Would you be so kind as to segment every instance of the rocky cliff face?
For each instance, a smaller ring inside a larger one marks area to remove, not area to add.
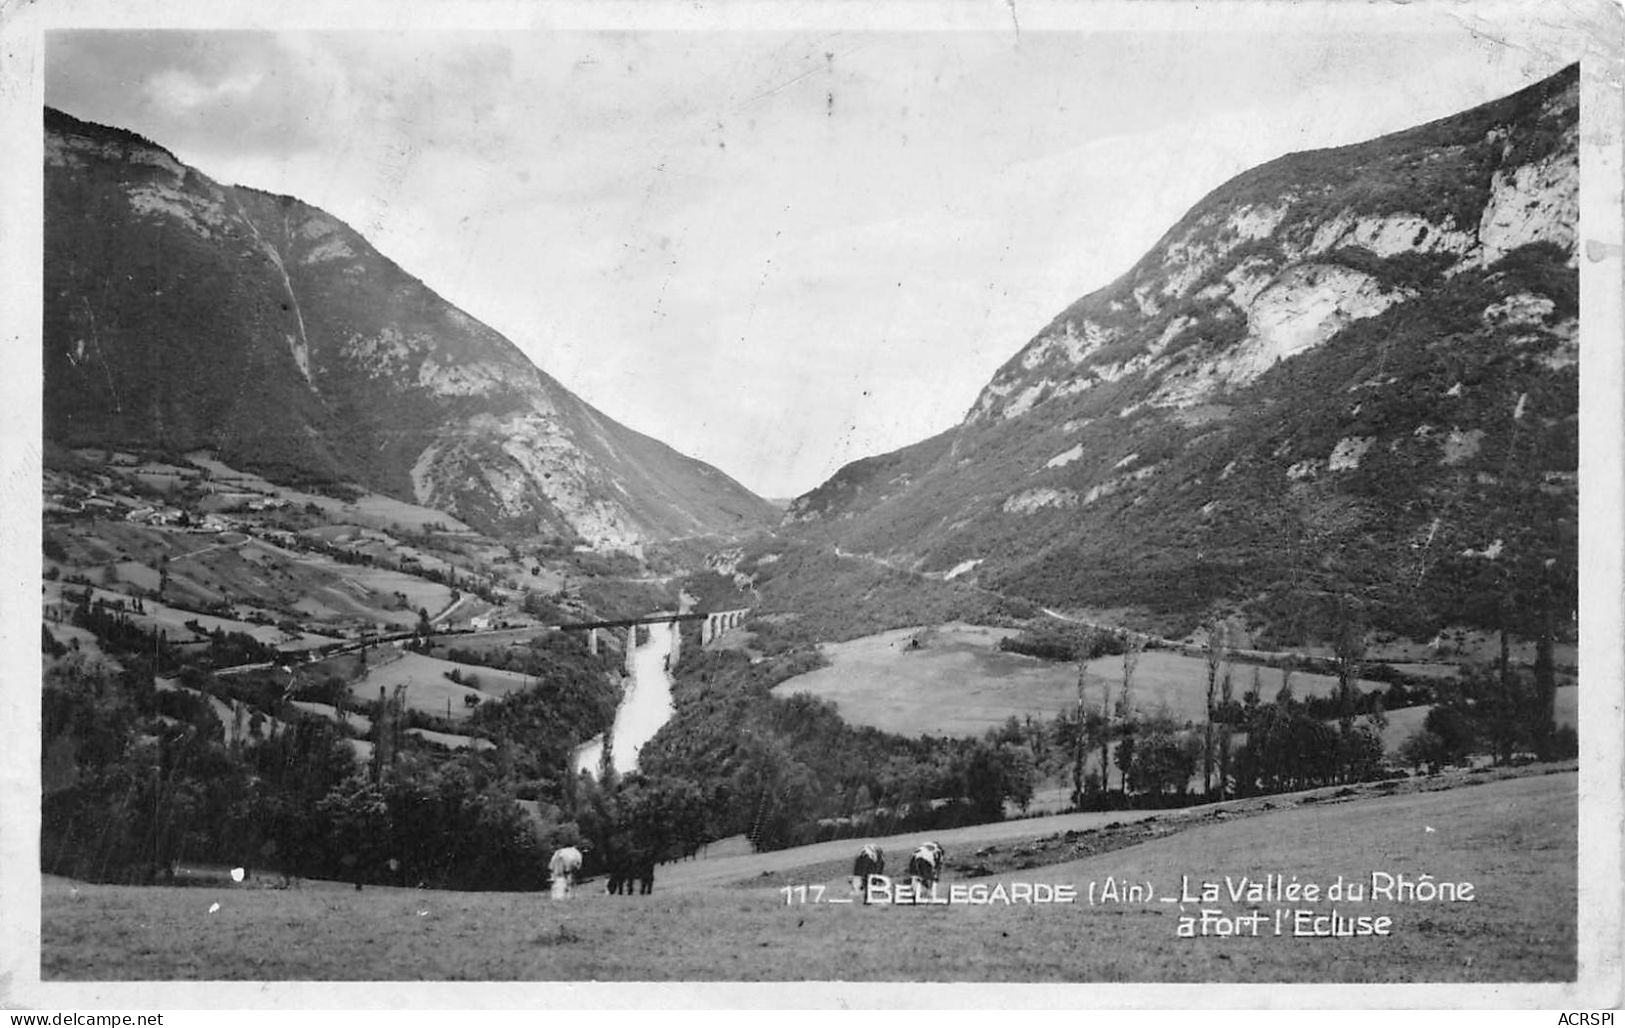
[[[70,445],[113,444],[169,450],[216,449],[228,460],[296,481],[351,481],[442,510],[492,532],[547,536],[623,548],[648,539],[750,530],[773,518],[771,507],[720,472],[616,423],[564,389],[500,335],[438,297],[335,218],[290,197],[219,185],[141,137],[46,111],[45,406],[47,437]]]
[[[846,546],[902,557],[929,572],[976,560],[982,582],[1048,602],[1126,606],[1187,616],[1238,605],[1277,626],[1319,603],[1355,604],[1386,625],[1420,633],[1450,619],[1494,620],[1492,594],[1510,595],[1529,568],[1550,559],[1572,572],[1576,452],[1578,70],[1572,68],[1515,95],[1450,118],[1356,146],[1287,156],[1234,178],[1198,204],[1120,279],[1070,305],[995,374],[958,428],[897,454],[856,463],[791,506],[789,523],[816,521]]]

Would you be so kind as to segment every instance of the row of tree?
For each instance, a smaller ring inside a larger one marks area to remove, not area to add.
[[[1402,762],[1432,770],[1486,753],[1502,764],[1524,755],[1546,760],[1574,755],[1573,729],[1555,730],[1552,705],[1555,685],[1548,638],[1532,671],[1513,668],[1504,653],[1497,666],[1467,669],[1460,680],[1413,686],[1393,682],[1384,690],[1361,691],[1356,685],[1364,672],[1364,633],[1357,618],[1344,615],[1332,637],[1333,656],[1324,663],[1338,680],[1331,695],[1298,698],[1291,687],[1295,664],[1289,657],[1278,664],[1282,681],[1273,701],[1265,699],[1261,668],[1253,666],[1250,687],[1236,697],[1237,668],[1230,657],[1234,632],[1222,622],[1210,623],[1207,630],[1205,716],[1194,723],[1137,708],[1132,694],[1140,647],[1131,639],[1119,638],[1123,677],[1095,695],[1086,685],[1082,664],[1100,656],[1099,631],[1075,631],[1073,651],[1079,664],[1078,705],[1048,721],[1009,719],[988,741],[1029,751],[1038,775],[1070,780],[1074,805],[1080,808],[1169,805],[1286,791],[1379,778],[1401,773],[1385,757],[1382,734],[1387,725],[1388,696],[1402,705],[1433,703],[1424,726],[1398,753]],[[1045,631],[1023,633],[1010,648],[1054,658],[1064,651],[1064,639],[1053,625]]]

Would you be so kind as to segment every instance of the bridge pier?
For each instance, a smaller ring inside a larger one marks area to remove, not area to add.
[[[592,628],[588,630],[588,645],[589,653],[595,657],[598,653],[598,629]]]
[[[624,664],[627,674],[635,674],[635,657],[637,624],[627,625],[626,642],[624,656]]]
[[[671,640],[668,665],[668,669],[675,669],[680,656],[681,646],[681,622],[674,619],[669,624]]]

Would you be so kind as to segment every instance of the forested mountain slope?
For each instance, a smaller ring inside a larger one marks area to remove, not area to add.
[[[338,220],[296,199],[213,182],[149,140],[46,109],[44,399],[46,437],[69,446],[110,445],[173,452],[213,448],[227,461],[291,482],[354,481],[384,493],[441,509],[483,530],[624,547],[650,539],[752,530],[777,516],[770,506],[716,469],[617,423],[566,390],[502,336],[445,301]]]
[[[1575,601],[1578,419],[1578,67],[1571,67],[1516,94],[1451,117],[1361,144],[1282,157],[1236,177],[1203,199],[1121,278],[1069,305],[994,375],[960,425],[929,441],[852,464],[792,505],[785,522],[803,534],[934,572],[973,562],[980,584],[1049,604],[1139,609],[1149,617],[1188,622],[1214,609],[1243,610],[1288,643],[1353,610],[1370,623],[1424,637],[1453,622],[1534,630],[1533,619],[1567,620]]]

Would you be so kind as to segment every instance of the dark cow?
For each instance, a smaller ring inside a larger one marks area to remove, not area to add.
[[[870,875],[883,875],[885,866],[884,854],[881,848],[873,844],[868,844],[861,849],[854,862],[851,881],[853,892],[862,894],[864,904],[869,903],[867,886]]]
[[[945,856],[942,847],[934,842],[926,842],[916,849],[910,858],[907,867],[907,874],[916,892],[922,889],[929,889],[939,880],[943,869]]]
[[[651,895],[654,883],[655,861],[651,858],[646,858],[640,865],[637,872],[640,888],[640,895]]]
[[[611,894],[633,895],[637,894],[648,895],[652,893],[655,874],[655,860],[650,857],[627,857],[613,862],[607,869],[606,891]]]

